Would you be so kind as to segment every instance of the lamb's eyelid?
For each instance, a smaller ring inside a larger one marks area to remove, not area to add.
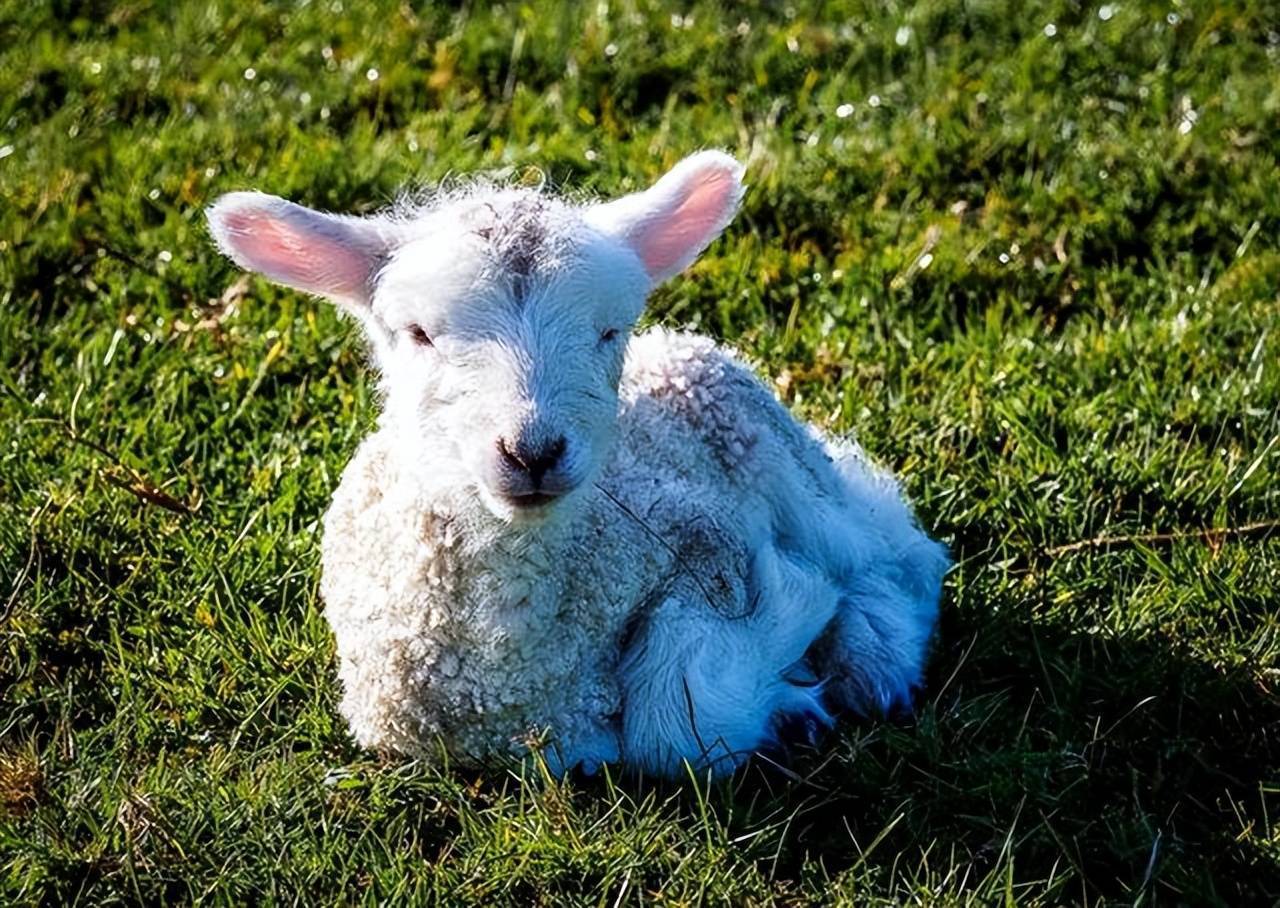
[[[404,323],[394,330],[405,335],[411,333],[417,328],[422,331],[433,340],[444,335],[444,330],[431,325],[423,321],[409,321]]]

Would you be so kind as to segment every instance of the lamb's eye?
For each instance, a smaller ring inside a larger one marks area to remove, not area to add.
[[[600,342],[604,344],[611,342],[617,338],[619,333],[618,329],[614,328],[608,328],[601,333]]]
[[[407,327],[405,331],[409,337],[416,345],[426,347],[433,346],[431,339],[422,327],[416,324],[412,324]]]

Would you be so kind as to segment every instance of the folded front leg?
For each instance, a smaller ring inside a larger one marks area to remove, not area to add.
[[[809,566],[765,545],[754,560],[742,613],[724,616],[695,593],[668,597],[649,612],[624,655],[620,669],[624,687],[623,736],[624,759],[649,772],[669,776],[680,772],[682,761],[720,773],[730,771],[754,752],[774,746],[780,729],[795,722],[827,725],[830,719],[822,704],[822,687],[794,668],[835,613],[839,593]]]

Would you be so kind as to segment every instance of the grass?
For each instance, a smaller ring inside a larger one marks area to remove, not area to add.
[[[0,1],[0,901],[20,903],[210,902],[761,903],[1267,904],[1280,899],[1280,540],[1269,528],[1280,516],[1280,192],[1280,21],[1271,2],[855,2],[676,6],[628,0],[576,5],[304,3],[65,3]],[[209,244],[200,210],[221,191],[254,186],[332,210],[371,210],[409,186],[483,168],[609,195],[641,186],[692,148],[724,146],[749,161],[750,192],[738,223],[688,275],[656,293],[649,318],[713,333],[749,353],[800,415],[858,437],[902,475],[923,519],[956,554],[928,686],[913,721],[853,723],[786,773],[755,765],[725,784],[545,779],[534,766],[469,772],[380,759],[353,747],[336,715],[332,644],[317,601],[317,522],[343,466],[376,414],[371,380],[352,330],[322,304],[238,276]]]

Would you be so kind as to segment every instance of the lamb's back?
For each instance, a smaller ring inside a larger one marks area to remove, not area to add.
[[[770,507],[781,491],[799,490],[803,496],[839,496],[844,491],[840,475],[826,449],[824,440],[795,419],[749,367],[728,350],[704,336],[655,328],[634,337],[630,345],[620,392],[622,401],[620,453],[635,475],[661,474],[663,479],[699,487],[707,499],[731,500],[737,513],[744,507]]]

